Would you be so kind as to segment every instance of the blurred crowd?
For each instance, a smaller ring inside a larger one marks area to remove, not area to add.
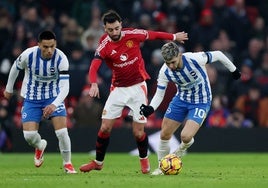
[[[186,31],[190,40],[180,46],[182,51],[197,51],[221,50],[241,70],[242,76],[240,81],[233,81],[228,70],[219,63],[215,63],[207,66],[212,90],[214,96],[211,110],[203,127],[233,127],[237,128],[268,127],[268,10],[268,3],[263,0],[115,0],[12,0],[0,0],[0,7],[0,137],[0,148],[9,147],[10,143],[10,131],[11,127],[21,128],[20,113],[23,102],[19,95],[23,75],[20,75],[17,81],[15,95],[11,101],[6,101],[2,95],[8,76],[10,68],[18,55],[27,48],[37,44],[37,36],[39,32],[45,29],[53,30],[57,36],[57,47],[63,51],[68,57],[70,65],[70,91],[66,103],[68,114],[68,128],[73,128],[85,126],[99,126],[102,109],[108,95],[111,78],[111,72],[105,64],[101,66],[98,79],[101,95],[100,99],[89,98],[87,94],[89,87],[87,73],[100,36],[104,33],[101,18],[103,12],[113,8],[123,17],[123,26],[170,32]],[[158,71],[163,63],[160,50],[165,41],[145,41],[141,47],[147,70],[152,79],[148,81],[149,101],[155,92]],[[161,127],[161,119],[169,102],[176,91],[175,85],[170,84],[164,100],[159,108],[148,120],[147,127],[157,128]],[[128,109],[124,109],[122,118],[118,119],[116,127],[130,127],[131,119],[128,115]]]

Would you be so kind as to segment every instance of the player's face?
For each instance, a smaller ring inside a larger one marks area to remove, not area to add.
[[[172,70],[174,71],[179,70],[182,66],[181,56],[180,53],[177,57],[173,57],[170,61],[167,61],[165,62],[168,67]]]
[[[103,27],[105,27],[105,31],[113,41],[117,41],[120,40],[121,36],[122,24],[122,22],[117,21],[113,23],[105,23],[107,24]]]
[[[52,39],[50,40],[42,40],[42,41],[38,43],[38,45],[41,50],[41,57],[45,59],[51,59],[54,53],[56,46],[56,40]]]

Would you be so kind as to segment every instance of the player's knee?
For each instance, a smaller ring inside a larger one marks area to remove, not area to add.
[[[185,143],[188,143],[192,140],[193,136],[184,134],[181,134],[181,141]]]
[[[63,129],[56,130],[55,133],[58,139],[64,138],[64,137],[68,136],[68,132],[67,128],[61,128]]]
[[[24,131],[23,130],[24,138],[28,144],[29,143],[31,145],[35,142],[36,134],[38,134],[37,131]]]
[[[170,140],[172,136],[172,133],[168,132],[166,132],[162,131],[160,135],[160,139],[163,140]]]

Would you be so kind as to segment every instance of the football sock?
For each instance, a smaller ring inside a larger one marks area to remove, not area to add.
[[[189,148],[194,142],[194,138],[192,138],[190,142],[186,143],[182,142],[180,143],[179,148],[181,150],[185,150]]]
[[[110,138],[110,133],[106,133],[99,131],[98,134],[96,144],[96,161],[102,162],[104,159],[106,152],[106,150],[109,144]]]
[[[148,147],[148,137],[146,133],[145,132],[141,138],[136,140],[137,148],[138,146],[139,156],[140,158],[144,158],[147,157]]]
[[[159,161],[165,156],[168,154],[169,154],[170,150],[169,140],[164,140],[160,139],[158,150],[158,161]]]
[[[41,146],[41,137],[39,133],[37,132],[39,131],[23,131],[24,137],[25,139],[29,145],[34,147],[35,148],[42,149]]]
[[[55,132],[59,142],[59,146],[60,152],[62,156],[63,162],[64,164],[72,162],[71,161],[71,143],[70,138],[68,134],[67,128],[63,128],[61,129],[55,131]]]

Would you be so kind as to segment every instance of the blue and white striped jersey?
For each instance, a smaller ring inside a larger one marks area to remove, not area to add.
[[[175,83],[177,87],[177,92],[176,96],[180,98],[183,101],[188,102],[193,104],[200,103],[207,103],[212,100],[212,96],[210,84],[208,76],[206,72],[205,63],[211,63],[211,56],[210,52],[197,52],[195,53],[189,52],[182,54],[183,67],[177,71],[171,71],[165,63],[160,70],[158,77],[158,82],[157,87],[161,90],[165,90],[169,82],[171,81]]]
[[[34,46],[25,50],[15,61],[17,70],[23,70],[24,68],[25,73],[21,90],[21,96],[27,100],[40,100],[52,98],[58,96],[59,92],[59,83],[60,79],[69,79],[69,74],[64,74],[60,75],[60,71],[68,71],[69,67],[69,63],[67,58],[65,54],[60,50],[56,48],[54,54],[52,58],[48,60],[41,58],[41,51],[38,46]]]

